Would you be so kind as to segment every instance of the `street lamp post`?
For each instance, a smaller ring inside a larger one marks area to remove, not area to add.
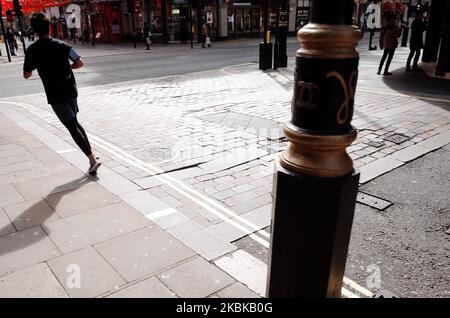
[[[359,181],[359,172],[355,170],[346,149],[356,137],[356,131],[351,124],[358,70],[359,58],[355,48],[361,36],[360,29],[352,24],[353,0],[311,0],[310,23],[298,31],[300,46],[296,56],[296,67],[291,120],[284,129],[289,144],[277,162],[274,178],[274,201],[273,205],[267,293],[267,297],[340,297]]]
[[[189,17],[190,35],[190,44],[192,50],[193,48],[193,34],[194,30],[192,14],[192,4],[190,1],[189,10]]]

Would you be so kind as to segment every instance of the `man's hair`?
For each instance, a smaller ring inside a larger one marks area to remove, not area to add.
[[[49,34],[49,28],[50,22],[48,17],[47,14],[40,12],[36,13],[33,13],[30,19],[30,23],[35,33],[39,36],[44,36],[48,34]]]

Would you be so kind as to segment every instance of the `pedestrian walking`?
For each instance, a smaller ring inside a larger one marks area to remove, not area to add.
[[[152,42],[152,34],[149,27],[147,23],[144,23],[143,33],[143,37],[146,44],[146,50],[150,50],[150,45]]]
[[[5,39],[10,49],[11,54],[12,56],[16,56],[15,51],[16,47],[15,40],[15,36],[12,30],[8,28],[5,35]]]
[[[377,74],[380,75],[385,61],[386,61],[386,64],[383,75],[387,76],[393,74],[389,72],[389,68],[396,49],[398,45],[398,39],[401,35],[402,29],[397,27],[395,18],[392,16],[387,16],[384,25],[381,30],[380,35],[380,47],[384,50],[382,58],[380,62],[379,67]]]
[[[89,174],[95,174],[100,165],[98,159],[94,154],[85,131],[77,119],[78,108],[77,101],[78,93],[75,78],[72,70],[85,66],[81,58],[70,45],[59,40],[54,39],[49,36],[49,30],[50,22],[47,15],[43,13],[34,13],[30,19],[31,26],[40,39],[30,45],[25,55],[25,59],[23,69],[23,75],[26,80],[33,75],[31,74],[36,68],[43,83],[48,102],[52,107],[58,118],[67,129],[78,146],[89,159]],[[72,65],[68,60],[72,60]]]
[[[211,43],[208,30],[208,27],[205,19],[203,19],[202,22],[202,48],[205,48],[205,44],[206,45],[209,47],[211,47]]]
[[[414,20],[411,26],[410,48],[410,52],[407,61],[405,70],[408,72],[419,70],[417,64],[421,53],[421,49],[424,47],[423,38],[423,32],[426,31],[426,25],[423,19],[423,12],[417,12]],[[413,58],[413,67],[411,70],[411,61]]]
[[[84,46],[85,42],[87,44],[89,44],[90,40],[90,36],[89,31],[87,26],[85,26],[84,30],[82,32],[82,43]]]

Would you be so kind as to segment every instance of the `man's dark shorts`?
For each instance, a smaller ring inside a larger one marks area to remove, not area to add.
[[[51,105],[55,113],[61,122],[66,122],[71,121],[76,118],[76,116],[79,110],[78,107],[77,103],[77,99],[76,98],[68,101],[64,103],[58,104],[53,104]]]

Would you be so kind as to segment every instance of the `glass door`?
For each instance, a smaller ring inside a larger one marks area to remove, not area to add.
[[[171,10],[170,14],[168,18],[168,31],[169,41],[180,41],[180,8],[177,6],[171,6]]]
[[[251,9],[251,31],[252,37],[259,37],[260,35],[261,26],[260,23],[260,9],[256,8],[252,8],[254,9]]]

